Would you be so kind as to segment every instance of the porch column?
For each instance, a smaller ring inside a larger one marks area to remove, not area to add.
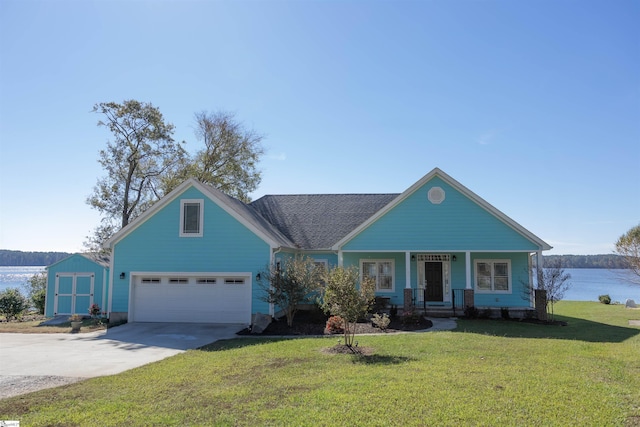
[[[406,274],[405,286],[406,290],[411,288],[411,261],[410,252],[406,251],[408,252],[405,252],[405,276]]]
[[[471,276],[471,258],[470,251],[466,251],[465,254],[465,263],[466,283],[466,289],[472,289]]]
[[[339,267],[343,267],[343,253],[340,249],[338,252],[338,265]]]

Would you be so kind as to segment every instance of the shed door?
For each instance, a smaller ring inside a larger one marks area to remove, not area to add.
[[[88,309],[93,302],[94,280],[94,274],[90,273],[60,273],[56,275],[56,289],[54,301],[54,315],[67,314],[88,314]]]

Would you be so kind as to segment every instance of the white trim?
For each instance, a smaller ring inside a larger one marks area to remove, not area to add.
[[[405,251],[405,289],[410,289],[411,287],[411,256],[409,251]]]
[[[376,263],[376,292],[387,293],[391,293],[395,292],[395,259],[360,259],[359,262],[360,278],[363,279],[363,263]],[[377,269],[378,263],[390,263],[391,267],[390,278],[391,276],[391,289],[385,289],[379,288]]]
[[[180,210],[179,233],[179,237],[203,237],[204,211],[204,199],[180,199]],[[198,233],[186,232],[185,229],[185,204],[198,204],[199,209],[198,216]]]
[[[471,280],[471,252],[466,250],[465,255],[465,282],[466,284],[465,289],[473,289],[473,288]]]
[[[542,250],[550,250],[552,247],[503,213],[473,192],[438,168],[435,168],[422,178],[363,223],[344,237],[330,249],[339,250],[347,243],[374,223],[379,219],[421,188],[429,181],[437,176],[448,184],[480,206],[527,239],[536,245]],[[429,251],[435,252],[435,250],[431,249]],[[530,250],[522,252],[532,252]]]
[[[473,265],[474,263],[474,287],[476,293],[483,294],[512,294],[513,290],[511,260],[509,259],[475,259]],[[507,270],[508,290],[495,290],[494,264],[498,263],[502,264],[507,263]],[[489,290],[480,289],[478,286],[478,274],[477,267],[479,263],[490,264],[491,266],[491,289]]]

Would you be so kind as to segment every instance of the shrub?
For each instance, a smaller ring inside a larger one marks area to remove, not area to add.
[[[479,317],[479,310],[474,306],[467,306],[469,307],[465,307],[464,313],[466,318],[473,319],[475,319]]]
[[[398,308],[395,304],[391,306],[390,311],[390,315],[391,319],[395,319],[396,318],[398,313]]]
[[[501,315],[502,319],[506,320],[510,320],[510,316],[509,309],[505,307],[502,307],[501,310]]]
[[[44,314],[45,312],[46,292],[45,288],[40,290],[36,291],[31,295],[31,301],[36,309],[37,309],[39,314]]]
[[[377,313],[375,313],[372,318],[371,320],[374,326],[384,331],[387,329],[391,321],[390,317],[385,313],[381,315]]]
[[[607,294],[605,295],[600,295],[598,298],[600,303],[605,304],[611,304],[611,297]]]
[[[330,316],[326,323],[326,328],[328,332],[333,333],[343,333],[344,331],[344,321],[342,317],[337,315],[335,316]]]
[[[422,316],[412,308],[404,312],[401,319],[402,324],[406,325],[410,325],[419,324]]]
[[[101,312],[101,308],[100,307],[97,303],[93,303],[89,308],[88,311],[91,316],[94,317],[98,316]]]
[[[7,321],[14,319],[18,319],[24,310],[25,311],[28,307],[28,303],[26,299],[17,288],[8,288],[0,293],[0,314],[4,315]]]

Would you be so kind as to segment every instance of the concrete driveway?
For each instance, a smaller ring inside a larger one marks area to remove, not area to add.
[[[115,374],[178,354],[190,349],[194,349],[221,339],[231,338],[247,325],[152,323],[130,323],[104,331],[76,334],[0,334],[0,398],[2,398],[92,377]]]

